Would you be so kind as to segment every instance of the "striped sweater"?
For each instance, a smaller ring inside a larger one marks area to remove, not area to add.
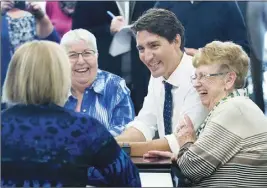
[[[240,186],[245,187],[267,187],[267,119],[257,106],[248,98],[241,96],[229,99],[217,107],[208,121],[206,126],[196,142],[190,146],[188,150],[178,159],[178,164],[183,174],[193,182],[193,186],[232,187]]]

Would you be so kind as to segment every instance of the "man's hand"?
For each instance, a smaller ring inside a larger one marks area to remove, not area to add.
[[[186,55],[187,54],[191,56],[194,56],[199,50],[200,49],[189,48],[185,48]]]
[[[122,27],[126,26],[126,23],[123,17],[121,16],[115,16],[117,17],[113,18],[111,23],[110,30],[111,33],[115,33],[120,31]]]
[[[177,140],[180,146],[182,147],[185,143],[190,142],[194,143],[196,140],[196,132],[195,132],[193,124],[189,116],[185,115],[183,119],[179,121],[179,127],[177,128],[176,135]]]
[[[1,13],[5,13],[10,10],[14,7],[14,1],[10,0],[5,0],[7,1],[1,1]]]

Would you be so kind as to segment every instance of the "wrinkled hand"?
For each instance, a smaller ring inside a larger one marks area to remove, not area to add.
[[[122,27],[126,26],[126,23],[123,17],[121,16],[115,16],[117,17],[113,18],[111,23],[110,30],[111,33],[115,33],[120,31]]]
[[[183,146],[184,144],[188,142],[193,142],[193,144],[196,140],[196,132],[195,132],[193,124],[189,116],[185,115],[183,119],[179,121],[179,127],[177,129],[175,134],[178,142],[179,144],[179,146]]]
[[[172,153],[168,151],[164,151],[152,150],[153,151],[148,151],[148,153],[144,154],[143,157],[144,159],[155,158],[169,158],[173,161],[177,161],[177,157]]]
[[[185,48],[186,55],[187,54],[191,56],[194,56],[199,50],[200,49],[189,48]]]
[[[27,8],[27,9],[30,13],[34,15],[34,17],[38,20],[42,20],[40,19],[44,18],[45,14],[41,8],[39,4],[32,2],[30,2]]]
[[[6,0],[8,1],[1,1],[1,13],[5,13],[10,10],[14,7],[14,1],[10,0]]]

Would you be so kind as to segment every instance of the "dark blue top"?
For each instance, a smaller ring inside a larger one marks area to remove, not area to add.
[[[75,186],[73,182],[82,176],[86,176],[86,180],[85,184],[95,186],[128,186],[141,187],[138,170],[124,152],[120,148],[113,137],[102,124],[87,115],[79,114],[53,104],[46,105],[16,105],[7,109],[1,113],[2,122],[1,125],[1,146],[2,184],[7,185],[24,186],[32,186],[52,184],[52,186]],[[71,170],[67,171],[63,169],[67,166],[75,166]],[[85,170],[83,174],[77,175],[83,166]],[[17,172],[12,174],[12,169]],[[43,167],[37,170],[39,165]],[[54,173],[59,171],[61,173]]]
[[[247,38],[247,33],[243,17],[239,8],[237,2],[231,1],[221,1],[216,2],[208,1],[194,1],[193,5],[190,1],[175,1],[171,2],[165,1],[161,1],[156,3],[156,8],[163,8],[174,12],[177,17],[181,22],[185,28],[185,47],[198,49],[215,40],[224,41],[232,41],[242,46],[245,51],[249,54],[250,50]]]

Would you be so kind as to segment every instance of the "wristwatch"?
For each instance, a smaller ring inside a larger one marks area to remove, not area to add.
[[[131,148],[129,143],[122,143],[122,147],[121,147],[126,154],[130,156],[131,152]]]

